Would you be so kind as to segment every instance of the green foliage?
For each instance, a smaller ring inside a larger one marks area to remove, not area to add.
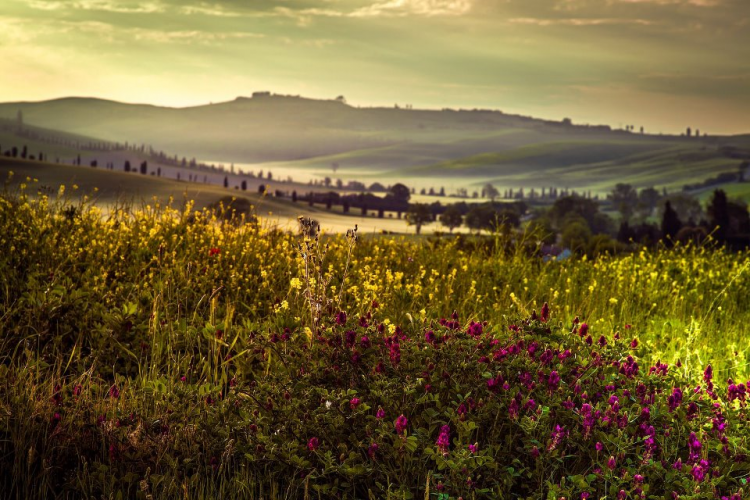
[[[624,255],[548,262],[512,237],[408,240],[404,238],[296,235],[262,224],[244,224],[216,212],[164,207],[119,207],[106,213],[60,191],[31,198],[23,191],[0,196],[0,491],[10,498],[305,498],[424,498],[428,485],[434,498],[579,498],[583,492],[596,499],[618,494],[669,497],[672,491],[698,499],[738,494],[748,473],[745,408],[738,385],[723,380],[748,376],[749,255],[690,245]],[[584,404],[601,413],[589,430],[584,424]],[[715,389],[700,378],[710,361],[717,379]],[[553,315],[532,312],[549,298]],[[699,459],[690,455],[695,448],[691,433],[702,443]],[[394,424],[403,413],[403,433]],[[674,387],[683,392],[675,407]],[[446,424],[448,445],[440,438]]]

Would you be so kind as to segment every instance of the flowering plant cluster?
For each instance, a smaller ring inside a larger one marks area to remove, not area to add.
[[[169,472],[184,480],[203,468],[217,481],[250,475],[255,484],[346,498],[378,497],[499,498],[744,498],[749,471],[746,384],[730,381],[721,389],[708,365],[701,385],[692,385],[669,365],[640,366],[637,340],[599,334],[584,323],[560,324],[546,309],[542,315],[504,325],[460,321],[458,313],[448,320],[416,322],[390,331],[372,312],[356,319],[335,313],[316,333],[312,343],[302,332],[242,332],[241,350],[228,349],[224,355],[225,386],[195,386],[190,378],[168,381],[171,397],[155,407],[168,408],[162,419],[155,419],[154,408],[130,408],[139,388],[57,385],[48,403],[47,438],[65,478],[97,463],[124,478]]]

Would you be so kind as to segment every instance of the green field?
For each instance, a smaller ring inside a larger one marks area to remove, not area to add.
[[[440,238],[298,235],[268,223],[240,225],[211,213],[153,204],[110,205],[107,211],[80,199],[70,186],[38,195],[39,183],[6,187],[0,198],[0,485],[4,498],[248,498],[252,499],[363,498],[411,499],[582,498],[640,497],[646,490],[652,498],[741,498],[750,472],[746,379],[750,374],[750,256],[707,245],[648,248],[621,255],[545,262],[524,235]],[[114,173],[77,169],[78,192]],[[116,174],[120,188],[145,184],[137,174]],[[148,178],[153,193],[171,194],[172,182]],[[99,202],[118,200],[118,191],[110,186]],[[219,192],[193,192],[205,203]],[[27,164],[23,173],[34,174],[36,165]]]
[[[239,98],[234,101],[190,108],[167,108],[92,99],[69,98],[35,103],[0,103],[0,116],[12,120],[20,109],[27,124],[100,140],[151,146],[168,154],[214,162],[250,165],[252,169],[273,170],[278,176],[309,177],[391,183],[406,182],[419,189],[445,185],[473,190],[489,181],[501,188],[541,188],[551,184],[603,194],[618,182],[627,182],[637,187],[679,189],[686,183],[700,182],[721,172],[734,172],[744,159],[750,158],[750,136],[683,137],[632,133],[618,130],[569,125],[489,111],[415,110],[380,108],[355,108],[340,102],[277,96],[257,98]],[[101,153],[102,162],[108,155]]]

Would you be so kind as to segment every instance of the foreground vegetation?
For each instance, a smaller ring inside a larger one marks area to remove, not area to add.
[[[188,207],[115,207],[107,214],[61,190],[30,199],[23,189],[0,197],[0,471],[0,489],[7,497],[204,498],[426,498],[741,498],[749,471],[745,380],[748,376],[749,256],[704,245],[640,251],[623,256],[544,261],[533,236],[416,240],[348,235],[320,236],[315,225],[302,225],[302,236]]]

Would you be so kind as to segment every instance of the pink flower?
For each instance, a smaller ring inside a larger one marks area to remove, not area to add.
[[[469,451],[473,454],[477,453],[478,449],[478,444],[476,443],[472,444],[469,444],[468,449],[469,447]]]
[[[550,313],[548,304],[549,303],[545,302],[542,307],[540,313],[540,319],[541,321],[546,323],[548,321]]]
[[[385,416],[385,411],[384,411],[381,406],[377,411],[376,414],[376,418],[379,419],[383,419]]]
[[[370,459],[374,460],[376,459],[376,455],[379,449],[379,447],[377,443],[374,442],[370,444],[368,448],[368,452],[367,452]]]
[[[616,461],[614,457],[612,456],[610,456],[609,460],[608,458],[607,466],[610,470],[614,470],[616,466]]]
[[[587,335],[589,328],[589,327],[586,323],[582,323],[579,328],[579,336],[583,337]]]
[[[354,410],[359,406],[360,402],[361,402],[359,398],[355,397],[350,400],[350,407],[353,411]]]
[[[396,420],[394,424],[396,430],[398,434],[403,434],[406,429],[408,425],[408,420],[402,413]]]
[[[319,447],[319,439],[316,437],[312,437],[308,442],[307,446],[310,451],[314,451],[318,449]]]
[[[441,431],[436,442],[436,445],[440,453],[444,455],[448,455],[449,451],[450,443],[450,425],[445,425],[441,427]]]

